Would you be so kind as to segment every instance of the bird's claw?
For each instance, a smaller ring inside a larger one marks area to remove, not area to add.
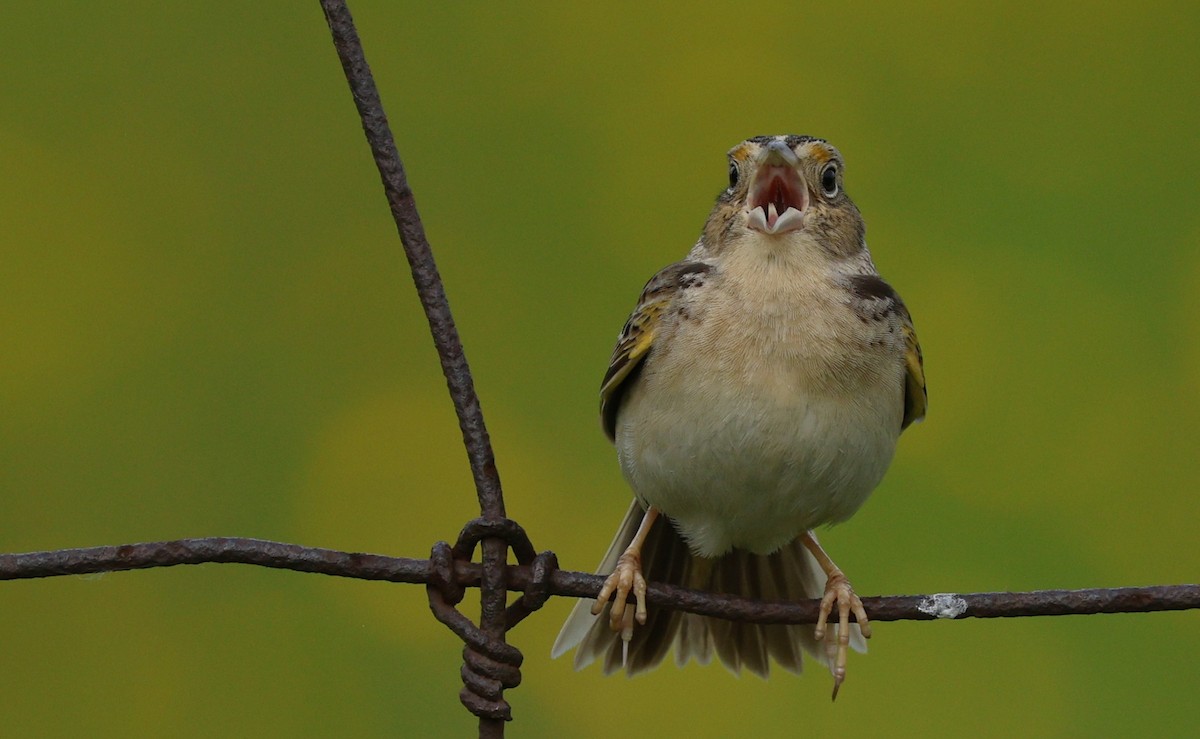
[[[647,583],[642,573],[640,554],[635,551],[626,551],[620,557],[614,570],[605,581],[592,608],[592,614],[599,615],[610,596],[614,596],[609,616],[610,626],[613,631],[621,632],[623,641],[628,642],[632,635],[633,619],[627,618],[627,601],[630,593],[634,593],[636,605],[632,616],[640,624],[645,625],[647,618],[646,603]]]
[[[836,638],[836,652],[831,657],[830,670],[834,678],[832,697],[835,701],[841,685],[845,678],[850,638],[850,615],[852,611],[865,639],[871,636],[869,621],[861,600],[854,592],[852,586],[841,571],[836,569],[829,574],[821,604],[814,635],[818,641],[825,641],[828,619],[836,602],[838,613],[836,633],[830,633],[828,645],[833,652],[832,640]]]

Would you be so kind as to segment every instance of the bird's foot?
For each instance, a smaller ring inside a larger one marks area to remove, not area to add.
[[[861,600],[854,592],[852,586],[840,569],[835,568],[829,573],[814,635],[818,641],[825,641],[830,652],[830,670],[834,678],[832,697],[835,701],[841,685],[845,678],[850,638],[850,613],[854,614],[863,636],[867,638],[871,636],[869,621]],[[838,612],[837,629],[829,634],[829,640],[826,640],[827,622],[836,602]]]
[[[620,557],[614,570],[606,580],[592,608],[592,613],[598,615],[611,595],[613,600],[609,616],[611,630],[621,632],[621,637],[627,646],[631,638],[635,619],[640,624],[645,624],[647,619],[646,602],[647,583],[642,573],[640,552],[631,546]],[[635,595],[635,610],[628,610],[628,597],[631,592]]]

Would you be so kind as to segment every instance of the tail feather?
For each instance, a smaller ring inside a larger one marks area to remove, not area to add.
[[[797,673],[801,672],[803,644],[807,644],[810,650],[814,648],[815,641],[812,637],[812,626],[777,625],[763,629],[769,648],[774,658],[784,669]],[[810,597],[803,587],[796,587],[803,581],[802,577],[788,578],[786,573],[790,571],[802,572],[803,561],[794,561],[794,544],[777,553],[781,560],[779,566],[767,568],[766,576],[761,579],[763,598],[770,600],[793,601]],[[820,586],[823,591],[823,581]]]
[[[591,609],[595,603],[595,599],[578,599],[572,611],[561,630],[552,648],[551,657],[556,658],[564,654],[572,648],[578,646],[574,664],[578,670],[594,661],[597,655],[582,647],[584,642],[600,617],[591,615]],[[621,554],[633,539],[641,519],[642,512],[639,505],[634,500],[597,570],[600,574],[607,574],[613,571]],[[602,619],[607,624],[607,606]]]
[[[600,659],[606,675],[623,668],[631,675],[657,667],[674,645],[677,663],[681,665],[692,659],[707,665],[714,653],[735,674],[743,668],[765,678],[772,661],[790,672],[801,673],[803,652],[807,652],[820,663],[828,666],[830,642],[818,644],[811,625],[761,625],[712,618],[649,606],[647,624],[635,627],[628,649],[628,656],[623,665],[623,646],[619,634],[609,629],[609,604],[598,617],[589,612],[595,600],[579,600],[555,642],[551,657],[558,657],[576,646],[575,666],[578,670]],[[797,539],[771,555],[756,555],[738,549],[713,561],[695,556],[665,517],[660,517],[649,533],[642,550],[643,574],[647,580],[765,600],[793,601],[823,596],[826,577],[815,559]],[[602,575],[610,572],[638,529],[644,510],[634,501],[598,570]],[[851,625],[851,647],[865,652],[865,643],[856,624]]]

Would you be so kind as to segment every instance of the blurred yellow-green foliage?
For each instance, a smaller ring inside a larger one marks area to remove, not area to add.
[[[1200,401],[1200,95],[1200,24],[1195,4],[998,4],[667,6],[646,3],[408,4],[352,2],[463,335],[495,443],[510,513],[572,570],[597,563],[630,497],[596,421],[597,387],[615,335],[647,276],[687,251],[725,177],[724,150],[748,135],[793,132],[829,137],[849,160],[848,188],[866,215],[875,262],[909,302],[926,352],[930,418],[907,433],[889,477],[858,516],[825,540],[863,594],[1109,586],[1196,581],[1199,563],[1196,468]],[[244,535],[419,557],[476,512],[454,418],[369,154],[317,3],[19,3],[6,6],[0,57],[0,552],[212,535]],[[429,616],[422,589],[240,567],[208,566],[0,584],[0,732],[7,736],[467,736],[475,722],[457,703],[460,643]],[[557,599],[510,635],[526,656],[523,685],[511,692],[517,736],[689,736],[884,735],[1181,735],[1195,730],[1200,638],[1196,613],[880,625],[834,706],[825,673],[734,678],[718,666],[663,669],[630,681],[547,658],[569,601]]]

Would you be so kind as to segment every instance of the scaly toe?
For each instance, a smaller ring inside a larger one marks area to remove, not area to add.
[[[846,677],[850,638],[850,617],[853,613],[865,638],[870,636],[869,622],[860,598],[855,594],[849,582],[840,571],[835,569],[828,578],[815,633],[816,638],[823,640],[828,639],[826,648],[830,658],[830,670],[834,678],[832,699],[836,700],[839,690]],[[828,618],[832,613],[835,602],[837,607],[837,625],[836,634],[827,634]]]

